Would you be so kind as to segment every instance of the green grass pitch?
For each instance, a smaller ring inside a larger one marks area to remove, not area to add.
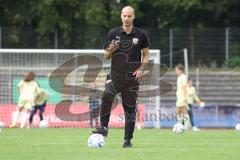
[[[133,148],[122,148],[123,138],[123,129],[110,129],[108,139],[107,137],[105,147],[98,149],[90,149],[87,145],[87,141],[91,129],[57,128],[53,129],[50,128],[46,129],[3,129],[0,135],[0,160],[86,160],[156,160],[233,160],[240,159],[240,132],[232,130],[208,130],[197,132],[188,131],[178,135],[171,132],[171,130],[148,129],[140,130],[136,130],[132,142],[134,146]]]

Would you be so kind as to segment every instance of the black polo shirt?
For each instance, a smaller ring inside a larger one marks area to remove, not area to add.
[[[149,48],[150,42],[149,44],[149,39],[147,33],[143,30],[139,28],[133,26],[131,33],[128,34],[124,31],[122,26],[120,26],[109,31],[107,38],[104,44],[104,49],[110,44],[112,40],[119,41],[119,47],[113,54],[113,56],[111,60],[111,76],[114,76],[123,79],[125,79],[128,74],[130,74],[139,68],[141,64],[141,54],[142,56],[141,50],[144,48]]]

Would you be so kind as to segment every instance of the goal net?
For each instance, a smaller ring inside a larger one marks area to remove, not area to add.
[[[110,69],[111,60],[104,60],[103,55],[103,50],[76,50],[54,49],[0,49],[0,121],[3,121],[6,127],[11,123],[13,117],[13,113],[16,109],[18,101],[17,85],[24,77],[28,72],[33,71],[36,75],[35,79],[38,83],[48,94],[48,99],[44,114],[44,119],[48,121],[50,127],[90,127],[89,119],[90,117],[89,108],[89,100],[90,96],[84,92],[78,92],[78,87],[87,88],[91,88],[93,83],[86,79],[86,72],[91,68],[93,72],[97,70],[97,74],[88,74],[92,79],[96,79],[94,87],[98,94],[103,92],[107,75]],[[139,115],[138,120],[142,127],[160,127],[159,113],[160,105],[160,93],[153,96],[142,96],[138,98],[137,103]],[[114,102],[116,106],[112,110],[110,122],[110,127],[124,127],[124,114],[122,109],[120,96],[117,95]],[[150,63],[159,64],[160,60],[160,50],[150,50]],[[154,85],[141,85],[140,90],[146,91],[159,86],[156,82]],[[33,120],[33,127],[39,127],[39,117],[37,113]],[[62,78],[52,76],[55,73],[61,73]],[[101,102],[101,95],[98,95],[94,98]],[[153,72],[158,76],[160,76],[160,69]],[[68,110],[61,105],[69,105]],[[95,68],[97,63],[100,64],[100,68]],[[148,81],[148,78],[144,78],[144,81]],[[64,90],[62,85],[67,86]],[[21,118],[21,114],[18,121],[20,122]],[[150,84],[150,82],[145,84]]]

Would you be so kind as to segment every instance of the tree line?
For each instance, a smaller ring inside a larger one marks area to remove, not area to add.
[[[6,27],[12,29],[12,34],[16,30],[22,30],[30,27],[36,34],[36,41],[40,42],[40,46],[50,42],[52,40],[48,36],[54,34],[56,29],[60,32],[59,37],[62,41],[63,45],[67,45],[77,43],[78,46],[88,47],[94,43],[98,43],[98,37],[104,36],[110,28],[118,26],[121,24],[120,16],[121,8],[126,5],[130,5],[135,8],[136,16],[135,25],[140,27],[149,29],[176,28],[211,28],[240,27],[240,0],[0,0],[0,25],[2,28]]]

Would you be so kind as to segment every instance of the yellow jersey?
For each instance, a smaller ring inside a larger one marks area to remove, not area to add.
[[[20,96],[19,94],[19,100],[31,100],[35,99],[38,94],[39,94],[40,90],[39,86],[35,80],[27,82],[23,80],[18,83],[19,92]]]
[[[177,80],[177,89],[176,94],[177,98],[176,105],[178,107],[187,107],[186,97],[184,96],[187,96],[187,93],[183,93],[182,87],[185,86],[187,86],[187,76],[184,74],[183,74],[179,76]]]
[[[182,88],[183,86],[187,86],[187,76],[184,74],[183,74],[179,76],[177,80],[177,91],[176,92],[177,98],[182,98],[184,95],[184,93],[182,93]]]
[[[18,83],[19,95],[20,93],[19,98],[18,105],[19,107],[23,107],[29,110],[31,110],[33,106],[35,106],[36,102],[35,104],[35,101],[36,100],[38,93],[39,95],[40,89],[36,81],[32,80],[34,81],[31,81],[27,82],[23,80]]]
[[[189,87],[191,86],[187,86],[187,98],[188,104],[194,104],[194,100],[195,101],[199,102],[200,101],[196,93],[196,90],[194,86]]]
[[[40,91],[38,95],[35,103],[37,104],[35,105],[41,105],[48,99],[48,95],[44,89],[40,88]]]

